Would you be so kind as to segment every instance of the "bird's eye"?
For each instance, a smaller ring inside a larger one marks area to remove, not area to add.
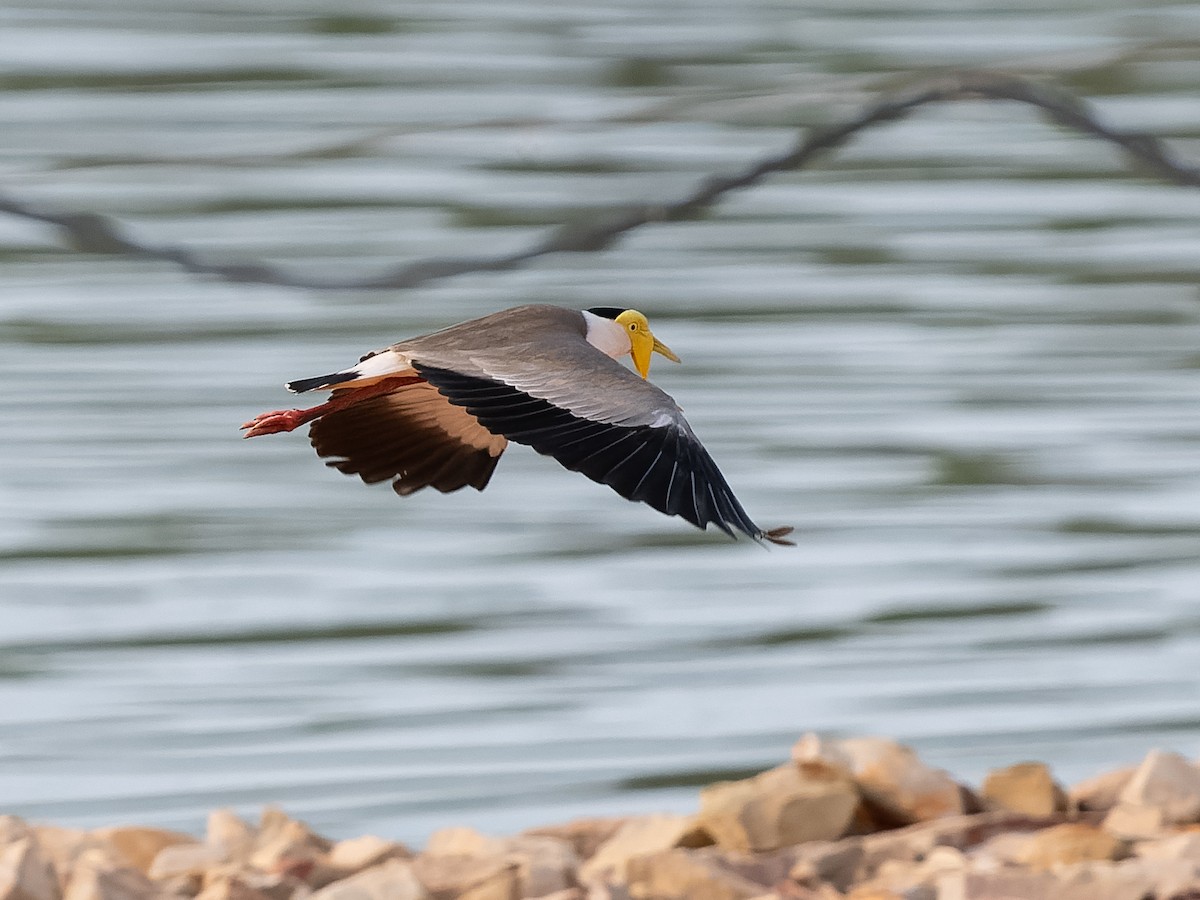
[[[637,323],[630,323],[628,328],[632,331],[637,331],[638,327]]]

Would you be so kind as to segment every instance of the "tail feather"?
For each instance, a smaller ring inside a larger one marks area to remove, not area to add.
[[[328,389],[354,381],[359,381],[354,387],[359,388],[399,375],[412,374],[411,365],[408,357],[391,349],[365,355],[356,366],[329,374],[310,378],[305,378],[289,382],[286,386],[289,391],[301,393],[317,389]]]
[[[360,373],[350,370],[314,377],[300,379],[286,383],[286,389],[294,393],[302,393],[312,390],[333,387],[360,378]]]

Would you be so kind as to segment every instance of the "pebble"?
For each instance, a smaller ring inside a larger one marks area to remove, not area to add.
[[[912,749],[887,738],[869,737],[828,740],[811,733],[801,738],[793,748],[792,758],[801,769],[820,763],[843,770],[854,782],[864,803],[868,806],[869,820],[892,825],[904,825],[945,816],[960,815],[968,811],[964,789],[947,772],[925,765]]]
[[[696,815],[648,815],[553,824],[512,836],[492,836],[467,828],[443,828],[418,853],[384,836],[367,835],[334,841],[272,807],[253,825],[227,809],[211,812],[203,838],[160,829],[124,826],[83,831],[0,816],[0,900],[533,900],[982,900],[999,897],[1058,900],[1193,900],[1200,897],[1200,768],[1180,754],[1153,749],[1139,764],[1097,776],[1063,790],[1043,763],[1020,762],[991,772],[978,791],[921,761],[911,749],[883,738],[829,740],[808,734],[797,743],[791,761],[747,779],[711,785],[700,792]]]
[[[0,898],[19,898],[23,900],[59,900],[60,890],[55,869],[42,852],[34,837],[22,836],[0,848]]]
[[[861,798],[854,782],[839,770],[828,767],[818,769],[784,765],[745,780],[718,783],[701,791],[698,824],[720,846],[734,850],[763,852],[812,840],[834,840],[844,835]]]
[[[1035,762],[1023,762],[990,772],[982,785],[981,797],[987,806],[1026,814],[1037,817],[1049,817],[1067,809],[1067,796],[1061,787],[1054,780],[1046,764]]]
[[[1200,768],[1178,753],[1151,750],[1118,796],[1118,803],[1153,808],[1161,811],[1164,823],[1177,825],[1200,822]]]

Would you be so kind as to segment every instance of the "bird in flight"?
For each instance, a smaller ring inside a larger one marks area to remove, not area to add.
[[[527,305],[498,312],[368,353],[352,368],[286,384],[293,393],[330,389],[330,400],[315,407],[265,412],[243,425],[244,438],[290,431],[310,421],[309,440],[327,465],[372,484],[389,480],[402,497],[428,486],[445,493],[466,487],[484,490],[509,440],[522,443],[628,498],[706,529],[710,523],[732,537],[735,529],[760,542],[789,545],[790,526],[763,530],[752,521],[672,398],[646,380],[654,351],[677,363],[679,358],[651,332],[646,317],[638,311],[603,306],[582,311],[547,305]],[[637,375],[616,360],[631,355]]]

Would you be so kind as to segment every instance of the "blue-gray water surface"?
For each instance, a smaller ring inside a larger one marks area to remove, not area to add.
[[[524,269],[451,278],[408,292],[356,293],[228,284],[152,262],[74,252],[47,225],[0,217],[0,810],[77,826],[133,821],[198,831],[209,808],[274,803],[337,836],[370,831],[417,842],[439,825],[468,824],[501,833],[576,815],[691,809],[698,783],[779,762],[801,732],[893,735],[966,780],[1018,759],[1044,759],[1067,782],[1138,758],[1153,746],[1200,751],[1200,195],[1133,170],[1113,147],[1053,127],[1019,104],[959,103],[870,131],[811,170],[775,177],[688,223],[648,225],[606,252],[546,257]],[[947,66],[990,66],[1047,79],[1086,96],[1109,123],[1164,135],[1181,156],[1200,159],[1200,6],[1106,0],[995,4],[875,0],[830,4],[512,0],[502,3],[293,0],[11,0],[0,9],[0,191],[50,209],[108,214],[145,242],[186,245],[215,260],[270,261],[310,275],[355,277],[424,257],[514,251],[598,207],[678,197],[705,177],[787,149],[800,128],[849,116],[880,93]],[[667,519],[514,445],[485,493],[394,495],[323,468],[301,434],[240,441],[237,426],[260,411],[291,405],[282,382],[335,369],[388,342],[521,302],[640,307],[684,364],[657,362],[651,377],[678,399],[752,515],[763,525],[795,524],[798,548],[767,551]]]

